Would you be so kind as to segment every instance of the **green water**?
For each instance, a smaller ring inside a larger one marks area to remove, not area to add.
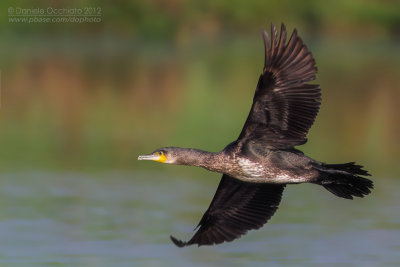
[[[179,174],[147,172],[63,173],[53,172],[22,172],[18,173],[2,173],[0,181],[0,266],[282,266],[400,266],[400,210],[399,181],[375,178],[375,188],[372,194],[366,198],[351,201],[338,198],[316,185],[293,185],[287,187],[279,210],[266,226],[259,230],[250,232],[245,236],[233,242],[211,247],[192,247],[181,249],[174,246],[169,239],[170,233],[182,239],[190,238],[193,229],[208,206],[219,179],[217,175],[209,175],[202,179]]]

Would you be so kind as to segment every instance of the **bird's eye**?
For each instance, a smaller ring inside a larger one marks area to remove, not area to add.
[[[159,151],[155,153],[158,155],[161,156],[165,155],[164,154],[164,152],[163,151]]]

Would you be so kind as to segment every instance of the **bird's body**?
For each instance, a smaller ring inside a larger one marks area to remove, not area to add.
[[[251,109],[242,131],[237,140],[229,144],[220,152],[209,152],[197,149],[172,147],[161,148],[149,155],[139,156],[141,160],[152,160],[165,163],[203,167],[208,170],[224,174],[222,178],[211,204],[200,221],[196,234],[187,242],[183,242],[171,236],[172,241],[178,246],[197,245],[211,245],[234,240],[252,229],[257,229],[267,222],[277,209],[284,189],[287,184],[312,183],[321,185],[332,193],[340,197],[350,199],[367,195],[373,187],[372,181],[363,177],[369,175],[360,165],[356,165],[352,162],[343,164],[326,164],[306,156],[294,147],[305,143],[308,131],[314,121],[319,109],[321,98],[321,91],[318,85],[307,83],[314,80],[317,71],[312,55],[295,31],[286,44],[286,29],[282,23],[279,39],[275,25],[271,27],[271,41],[264,30],[265,58],[264,68],[257,85]]]
[[[259,149],[256,144],[255,146],[249,145],[245,147],[234,145],[239,151],[232,152],[232,156],[235,167],[233,171],[226,174],[246,182],[259,183],[274,183],[281,184],[310,182],[314,181],[317,176],[317,171],[312,168],[312,164],[313,160],[307,157],[301,152],[294,149],[289,150],[263,149]]]
[[[210,171],[226,174],[237,179],[245,182],[258,183],[295,183],[314,182],[318,176],[318,171],[312,166],[320,164],[316,161],[306,156],[300,151],[295,149],[287,150],[264,149],[260,150],[253,146],[242,147],[235,142],[233,142],[220,152],[215,153],[204,151],[197,149],[169,147],[159,149],[167,151],[172,149],[179,152],[184,157],[176,164],[202,167]]]

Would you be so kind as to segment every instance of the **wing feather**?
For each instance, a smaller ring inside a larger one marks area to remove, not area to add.
[[[298,35],[296,28],[293,32],[287,44],[286,39],[287,34],[284,24],[282,24],[278,41],[276,28],[272,23],[271,28],[271,40],[267,32],[263,30],[265,53],[265,60],[263,72],[259,79],[253,101],[253,104],[243,129],[237,141],[244,143],[249,140],[253,142],[261,142],[268,148],[288,148],[305,143],[307,134],[309,129],[312,125],[319,110],[321,98],[321,91],[319,85],[307,83],[314,80],[317,70],[314,59],[311,53]]]
[[[231,241],[245,234],[248,230],[257,229],[263,226],[273,215],[278,208],[285,185],[265,184],[246,183],[233,178],[227,175],[223,175],[212,202],[200,221],[197,232],[188,242],[181,241],[171,236],[171,240],[180,247],[196,244],[199,246],[204,245],[212,245]]]

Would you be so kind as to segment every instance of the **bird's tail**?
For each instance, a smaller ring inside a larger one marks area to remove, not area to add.
[[[316,183],[321,185],[329,191],[337,196],[348,199],[353,199],[354,196],[359,197],[363,197],[369,194],[373,188],[373,182],[370,180],[360,176],[371,176],[366,170],[363,170],[361,165],[357,165],[353,162],[349,163],[341,164],[321,164],[314,167],[320,171],[320,177]]]

